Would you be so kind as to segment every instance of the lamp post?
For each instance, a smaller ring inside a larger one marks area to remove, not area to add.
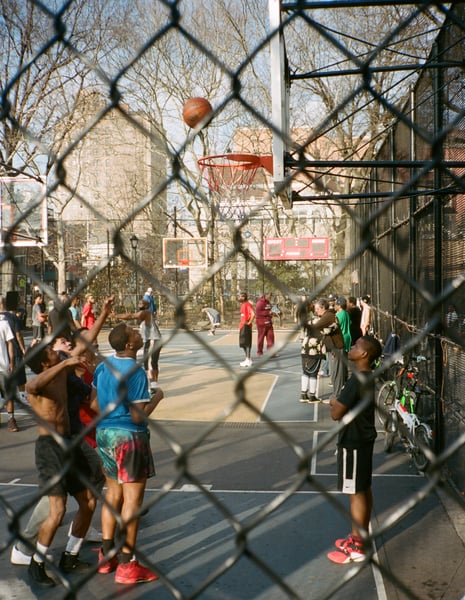
[[[137,309],[138,303],[138,278],[137,249],[139,240],[137,236],[133,233],[130,238],[131,248],[132,246],[134,269],[134,276],[135,298],[135,310]]]

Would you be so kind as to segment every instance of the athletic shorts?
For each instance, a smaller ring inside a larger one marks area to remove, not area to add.
[[[137,432],[120,429],[97,429],[96,436],[97,446],[102,461],[103,471],[108,478],[116,480],[120,483],[126,483],[141,482],[155,475],[155,470],[148,432]]]
[[[346,448],[338,446],[337,462],[338,464],[338,489],[344,493],[349,494],[361,493],[366,491],[371,487],[372,477],[372,463],[374,443],[358,448]]]
[[[252,326],[246,324],[239,330],[239,347],[244,349],[251,348],[252,344]]]
[[[68,493],[74,496],[88,487],[80,479],[81,475],[88,479],[91,477],[91,470],[88,462],[79,445],[74,447],[68,455],[52,436],[45,435],[40,437],[36,440],[35,449],[35,458],[36,466],[38,471],[39,483],[42,488],[49,483],[52,478],[63,473],[62,479],[45,492],[49,496],[66,496]]]
[[[318,358],[312,357],[305,355],[301,355],[302,368],[303,374],[307,376],[307,377],[316,378],[320,369],[321,361],[322,360],[320,356]]]

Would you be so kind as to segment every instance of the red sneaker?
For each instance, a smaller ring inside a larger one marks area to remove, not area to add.
[[[107,559],[103,553],[102,549],[99,549],[98,560],[99,564],[98,569],[98,573],[103,574],[107,574],[115,571],[117,567],[119,562],[118,557],[116,554],[111,558]]]
[[[142,566],[135,560],[125,564],[119,564],[116,569],[115,580],[116,583],[125,584],[133,584],[152,581],[158,579],[158,576],[147,568]]]
[[[348,564],[352,562],[359,562],[365,560],[366,556],[363,546],[363,543],[356,541],[352,537],[345,540],[335,540],[341,543],[338,550],[331,552],[327,554],[328,559],[333,562],[339,564]]]
[[[335,547],[339,550],[343,550],[348,544],[352,543],[353,539],[353,538],[352,534],[350,534],[345,538],[336,539],[334,543]]]

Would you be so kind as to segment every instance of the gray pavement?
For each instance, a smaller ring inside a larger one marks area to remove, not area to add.
[[[225,411],[227,422],[214,424],[233,398],[242,355],[237,345],[237,332],[222,331],[213,338],[198,334],[218,355],[214,358],[187,333],[178,333],[163,349],[160,362],[160,382],[167,396],[155,416],[152,443],[158,476],[149,481],[145,501],[150,510],[140,521],[139,546],[143,557],[157,568],[161,580],[135,587],[114,585],[112,575],[95,575],[86,582],[70,577],[78,598],[188,598],[200,590],[199,599],[243,599],[320,598],[377,600],[406,598],[459,600],[465,592],[465,560],[463,511],[443,493],[428,493],[429,480],[415,471],[411,461],[399,445],[391,455],[383,454],[381,433],[375,448],[373,528],[393,522],[383,535],[376,538],[376,558],[382,569],[361,562],[354,567],[331,564],[326,557],[335,539],[348,533],[347,498],[336,491],[336,468],[333,443],[312,453],[332,425],[327,406],[299,404],[300,362],[298,342],[290,341],[280,352],[280,356],[257,368],[246,384],[246,394],[254,395],[252,404],[275,422],[274,428],[252,410]],[[36,429],[32,417],[23,411],[17,413],[21,432],[9,434],[3,424],[0,430],[2,466],[0,474],[0,499],[4,518],[0,520],[0,598],[64,598],[67,590],[61,583],[50,592],[30,588],[25,567],[14,567],[8,562],[13,535],[7,531],[14,512],[22,511],[19,528],[25,523],[38,491],[33,452]],[[63,548],[75,504],[71,498],[64,526],[60,528],[53,545],[56,557]],[[85,544],[81,554],[91,562],[96,562],[96,544]],[[320,396],[330,395],[329,380],[320,380]],[[232,368],[229,374],[223,370],[221,360]],[[105,349],[106,333],[99,342]],[[278,337],[281,341],[288,335],[283,331]]]

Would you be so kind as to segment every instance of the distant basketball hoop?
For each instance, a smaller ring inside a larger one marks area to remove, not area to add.
[[[251,154],[232,153],[205,157],[198,160],[198,164],[211,192],[215,195],[215,205],[220,216],[228,220],[242,220],[249,211],[247,204],[246,195],[252,184],[259,166],[270,169],[270,156],[261,157]]]
[[[208,263],[207,254],[207,238],[163,238],[163,268],[166,269],[206,268]]]

